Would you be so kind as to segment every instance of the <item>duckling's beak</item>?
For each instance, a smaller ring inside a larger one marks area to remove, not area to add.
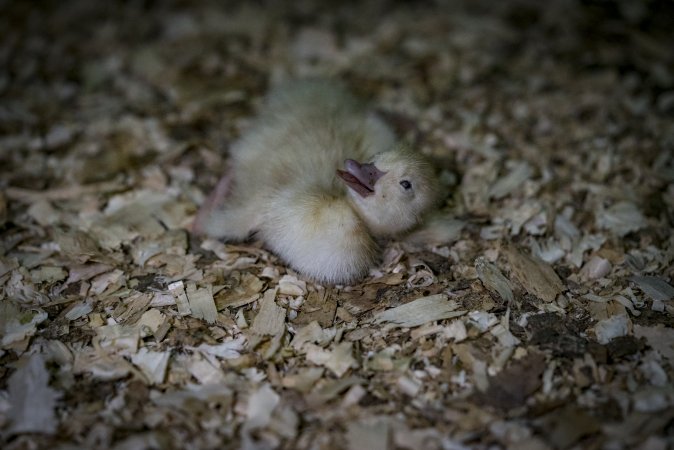
[[[363,197],[365,197],[373,194],[375,190],[375,184],[378,179],[382,177],[385,173],[380,170],[372,163],[367,163],[363,164],[351,159],[345,161],[345,170],[341,170],[337,169],[337,175],[344,180],[349,187]]]

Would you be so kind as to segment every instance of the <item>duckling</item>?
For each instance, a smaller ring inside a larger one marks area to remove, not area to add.
[[[423,217],[437,202],[439,186],[432,167],[422,155],[396,143],[394,133],[381,119],[366,110],[359,101],[339,85],[325,81],[309,80],[292,83],[272,91],[255,123],[230,150],[230,168],[199,212],[193,226],[196,233],[232,241],[242,241],[253,235],[262,239],[266,247],[299,272],[320,283],[349,284],[366,275],[379,256],[378,241],[399,236],[419,225]]]

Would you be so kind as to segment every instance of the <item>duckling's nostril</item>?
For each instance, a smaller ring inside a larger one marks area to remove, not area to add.
[[[368,163],[362,164],[352,159],[347,159],[345,162],[345,167],[346,171],[353,176],[360,182],[364,184],[370,191],[374,191],[374,186],[378,179],[382,177],[385,173],[380,170],[372,163]]]

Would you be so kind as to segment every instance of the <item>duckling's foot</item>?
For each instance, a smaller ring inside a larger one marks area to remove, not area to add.
[[[227,164],[224,175],[220,179],[215,187],[206,200],[201,205],[194,221],[191,226],[191,232],[197,235],[201,235],[206,234],[206,224],[215,211],[219,210],[223,206],[228,195],[231,189],[233,179],[233,175],[230,164]]]

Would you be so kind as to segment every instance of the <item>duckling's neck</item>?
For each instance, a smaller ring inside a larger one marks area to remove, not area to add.
[[[356,215],[363,223],[371,236],[377,239],[384,239],[391,238],[392,234],[380,226],[380,224],[369,215],[363,211],[363,205],[351,196],[353,195],[347,195],[347,201]]]
[[[371,236],[377,239],[395,239],[403,236],[418,225],[418,217],[413,215],[405,215],[394,205],[388,204],[384,204],[379,201],[372,202],[370,198],[363,200],[354,193],[349,192],[347,196],[347,200],[356,215],[363,223],[369,232]]]

